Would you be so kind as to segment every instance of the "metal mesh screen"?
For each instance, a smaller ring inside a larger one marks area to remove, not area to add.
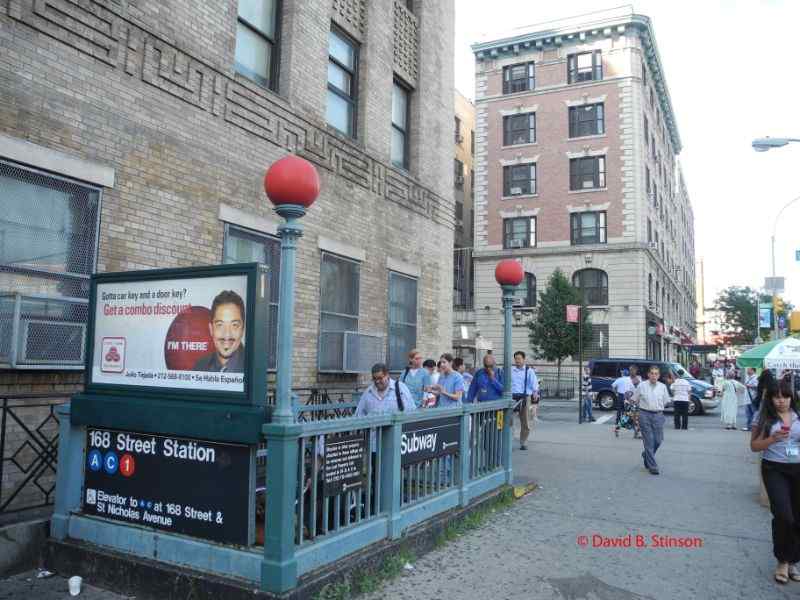
[[[95,267],[100,198],[100,190],[93,187],[0,161],[0,301],[0,362],[10,366],[41,365],[80,365],[83,359],[90,277]]]

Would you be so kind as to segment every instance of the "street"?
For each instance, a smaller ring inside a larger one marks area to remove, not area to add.
[[[368,598],[428,597],[433,598],[485,599],[624,600],[628,599],[729,598],[763,599],[798,597],[800,583],[780,587],[771,580],[775,564],[772,554],[769,510],[758,504],[757,456],[749,451],[747,432],[721,430],[718,414],[690,419],[690,431],[675,432],[668,417],[664,444],[657,455],[662,475],[653,477],[643,469],[640,457],[641,443],[628,431],[617,440],[612,434],[611,423],[577,425],[566,404],[546,403],[527,452],[514,450],[514,475],[535,480],[539,487],[508,510],[494,515],[486,525],[419,559],[412,570]],[[654,548],[652,536],[670,536],[702,547]],[[591,547],[604,538],[624,538],[631,533],[631,547]],[[650,547],[634,547],[639,534]]]

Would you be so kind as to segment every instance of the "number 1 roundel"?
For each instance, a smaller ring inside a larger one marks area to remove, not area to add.
[[[119,464],[119,472],[125,477],[129,477],[133,475],[135,471],[135,461],[134,457],[130,454],[125,453],[121,458]]]

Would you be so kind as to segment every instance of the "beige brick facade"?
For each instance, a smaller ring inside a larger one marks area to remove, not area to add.
[[[168,4],[150,1],[13,0],[0,4],[0,134],[35,144],[39,148],[114,169],[114,184],[103,188],[97,267],[100,272],[221,263],[226,222],[273,234],[278,221],[262,191],[264,169],[290,151],[315,163],[323,181],[320,197],[303,220],[306,232],[299,245],[295,329],[295,386],[359,383],[354,376],[319,376],[316,366],[320,311],[321,238],[361,257],[359,331],[387,335],[389,265],[411,264],[418,273],[417,345],[431,355],[451,345],[452,272],[441,260],[452,253],[454,224],[452,158],[440,149],[452,147],[454,1],[416,2],[412,13],[404,2],[389,0],[302,0],[281,3],[278,82],[275,92],[259,85],[234,70],[238,3],[232,0],[214,4],[181,1]],[[328,36],[333,21],[359,43],[357,138],[352,140],[326,124]],[[392,167],[389,161],[392,81],[398,76],[410,90],[409,171]],[[0,369],[0,385],[10,392],[48,385],[57,390],[66,385],[62,371],[36,371],[22,383],[17,372]],[[72,374],[68,378],[73,391],[78,383]]]
[[[476,58],[476,109],[477,117],[475,206],[476,287],[475,300],[477,324],[483,336],[492,340],[495,353],[502,353],[502,319],[499,288],[494,279],[494,267],[500,258],[513,257],[521,260],[527,273],[535,274],[538,292],[542,292],[552,272],[559,267],[570,279],[576,271],[589,268],[603,270],[608,278],[608,304],[590,306],[596,355],[683,359],[683,346],[695,338],[694,245],[693,214],[678,160],[681,144],[650,20],[627,9],[617,9],[548,25],[546,30],[521,33],[512,37],[473,45]],[[571,233],[571,216],[585,212],[605,212],[607,227],[603,243],[576,243]],[[586,188],[571,189],[570,159],[602,156],[605,160],[605,183]],[[536,238],[534,247],[510,248],[504,245],[504,218],[535,217]],[[569,109],[602,103],[604,130],[577,136],[569,128]],[[536,141],[504,146],[504,117],[535,114]],[[568,59],[570,55],[599,52],[602,75],[570,82]],[[535,191],[521,193],[504,186],[504,167],[536,164]],[[504,68],[533,62],[536,81],[532,89],[516,91],[503,90]],[[533,309],[516,309],[514,323],[514,349],[530,350],[526,323],[534,317]]]

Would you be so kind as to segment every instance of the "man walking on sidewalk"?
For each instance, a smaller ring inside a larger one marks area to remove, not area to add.
[[[527,450],[526,443],[530,433],[530,422],[529,408],[531,400],[538,392],[538,382],[533,368],[525,364],[525,354],[521,351],[514,352],[514,364],[511,369],[512,385],[512,397],[517,404],[518,402],[520,421],[520,450]]]
[[[665,385],[659,381],[660,371],[658,367],[654,365],[648,370],[648,380],[641,383],[636,389],[634,399],[639,403],[640,411],[640,424],[644,448],[642,455],[645,467],[652,475],[658,475],[659,471],[655,455],[663,440],[664,417],[663,410],[669,399],[669,393]]]
[[[746,372],[747,376],[745,383],[747,390],[749,402],[746,406],[747,418],[746,427],[742,429],[745,431],[750,431],[754,415],[756,414],[760,407],[760,400],[757,395],[758,385],[758,379],[753,368],[748,368]]]

